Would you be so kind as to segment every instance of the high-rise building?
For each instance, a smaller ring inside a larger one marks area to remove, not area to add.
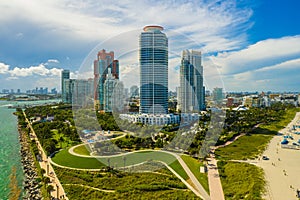
[[[111,68],[108,68],[108,73],[106,79],[104,83],[104,108],[105,112],[112,112],[117,110],[120,111],[123,109],[124,101],[124,88],[122,82],[121,82],[113,76],[111,72]]]
[[[103,49],[97,53],[97,58],[94,62],[94,100],[95,106],[99,108],[97,109],[103,110],[104,108],[104,83],[106,79],[108,72],[108,68],[112,68],[112,75],[117,79],[119,79],[119,64],[118,60],[114,60],[114,52],[112,51],[108,52],[108,53]]]
[[[65,80],[69,80],[70,78],[70,71],[68,70],[63,70],[61,73],[61,84],[62,100],[65,103],[67,103],[71,101],[67,99],[66,87]]]
[[[178,103],[179,103],[178,107],[183,113],[190,112],[199,112],[205,108],[204,92],[203,81],[203,67],[201,63],[201,52],[192,50],[184,50],[182,53],[181,65],[180,70],[180,87],[178,95]]]
[[[91,84],[90,84],[89,80],[83,79],[75,79],[77,80],[72,80],[71,91],[72,100],[72,104],[77,106],[86,107],[88,104],[89,106],[89,101],[92,95],[92,93],[90,93],[91,89],[90,88]]]
[[[168,40],[166,36],[162,31],[164,27],[158,26],[147,26],[142,30],[144,30],[140,35],[139,41],[139,45],[140,79],[140,113],[159,114],[163,114],[168,112]]]
[[[134,85],[130,87],[130,97],[138,97],[139,95],[139,90],[138,86]]]
[[[64,90],[62,94],[63,99],[63,103],[67,103],[72,104],[73,97],[74,85],[74,81],[76,80],[72,79],[64,79]]]
[[[221,103],[224,97],[223,93],[223,89],[221,88],[217,88],[217,87],[213,89],[213,91],[212,96],[214,101],[218,103]]]

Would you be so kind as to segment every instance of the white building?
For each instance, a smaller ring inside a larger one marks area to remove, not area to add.
[[[127,121],[135,123],[139,122],[144,124],[155,125],[163,125],[180,123],[180,119],[179,115],[169,114],[122,114],[121,113],[120,118],[124,120],[129,120]]]
[[[144,124],[155,125],[161,125],[174,124],[178,124],[184,122],[196,121],[199,120],[200,116],[200,114],[196,113],[184,113],[180,115],[168,114],[122,114],[121,113],[120,118],[124,120],[128,120],[130,122],[135,123],[139,122]]]
[[[178,109],[184,112],[198,112],[204,109],[205,105],[204,91],[203,82],[203,67],[201,63],[201,52],[192,50],[185,50],[182,52],[182,56],[180,70],[180,87],[178,93],[177,92],[178,98]]]

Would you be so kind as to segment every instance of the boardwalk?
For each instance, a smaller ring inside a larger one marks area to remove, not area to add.
[[[28,125],[31,130],[31,137],[36,140],[35,141],[41,156],[41,160],[39,161],[40,167],[46,171],[46,176],[48,176],[49,177],[51,182],[50,185],[52,185],[54,189],[51,193],[51,196],[58,199],[63,199],[68,200],[68,197],[67,197],[63,188],[59,180],[56,175],[54,170],[51,164],[48,159],[48,158],[41,145],[39,141],[31,124],[27,118],[27,117],[24,111],[23,112],[24,116]]]

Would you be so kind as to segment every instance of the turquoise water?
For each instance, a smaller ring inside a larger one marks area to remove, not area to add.
[[[9,176],[11,173],[13,165],[17,170],[17,177],[19,186],[21,187],[23,178],[23,175],[20,160],[20,156],[19,152],[20,146],[18,138],[17,122],[17,118],[13,115],[14,109],[8,109],[7,106],[11,102],[4,101],[0,101],[0,200],[8,199],[9,193]]]
[[[16,109],[8,109],[8,105],[37,104],[42,104],[52,102],[58,102],[58,100],[53,100],[49,101],[44,101],[22,102],[0,101],[0,200],[7,200],[9,195],[9,181],[10,183],[9,177],[11,173],[13,165],[17,170],[17,177],[20,188],[22,187],[23,178],[23,174],[20,160],[20,153],[19,155],[20,146],[18,137],[17,122],[17,117],[13,113]]]

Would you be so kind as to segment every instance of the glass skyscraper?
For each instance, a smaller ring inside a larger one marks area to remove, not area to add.
[[[179,109],[183,112],[199,112],[205,108],[204,96],[203,77],[203,67],[201,63],[201,52],[192,50],[184,50],[182,53],[182,57],[180,71],[180,85],[178,97]]]
[[[155,114],[164,114],[168,112],[168,40],[166,36],[162,31],[164,27],[158,26],[146,26],[140,36],[139,41],[140,80],[140,113]]]
[[[95,107],[100,110],[104,110],[104,83],[106,79],[108,72],[108,68],[111,68],[112,75],[117,79],[119,79],[119,62],[118,60],[114,60],[114,53],[113,51],[107,52],[103,49],[97,53],[97,58],[94,62],[94,101]]]
[[[71,101],[70,99],[69,101],[66,90],[66,85],[65,81],[70,79],[70,71],[68,70],[62,70],[61,75],[61,84],[62,100],[65,103],[67,103]]]

